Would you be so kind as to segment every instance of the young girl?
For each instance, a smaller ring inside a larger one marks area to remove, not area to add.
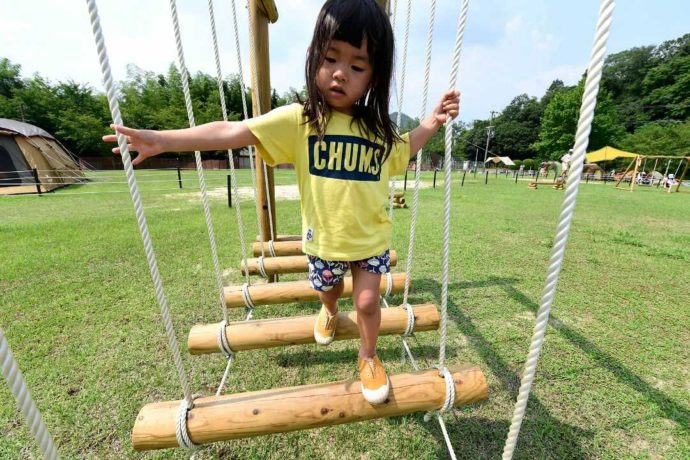
[[[391,221],[386,211],[390,175],[403,175],[410,159],[450,117],[458,114],[459,92],[446,92],[429,117],[410,133],[400,136],[389,116],[389,96],[393,65],[394,38],[389,19],[375,0],[328,0],[321,10],[307,55],[305,70],[308,95],[306,103],[281,107],[259,117],[239,122],[215,122],[189,129],[162,131],[137,130],[115,125],[116,130],[126,136],[131,150],[139,153],[133,165],[162,152],[178,151],[234,149],[254,144],[268,165],[294,163],[301,199],[303,250],[309,256],[309,285],[318,292],[323,306],[313,329],[316,343],[327,345],[333,340],[338,321],[338,299],[343,291],[343,278],[349,268],[353,273],[353,297],[361,340],[359,355],[359,367],[363,396],[371,404],[383,403],[388,396],[389,382],[385,369],[376,354],[376,344],[380,326],[379,284],[381,276],[390,270]],[[105,141],[116,141],[115,135],[104,136]]]

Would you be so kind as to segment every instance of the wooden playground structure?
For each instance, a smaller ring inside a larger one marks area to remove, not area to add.
[[[636,185],[638,185],[638,176],[645,172],[643,164],[648,160],[654,160],[654,164],[652,171],[656,171],[659,160],[667,160],[667,166],[663,179],[659,179],[656,185],[657,189],[664,181],[673,180],[673,184],[664,184],[670,194],[675,186],[675,192],[679,192],[688,170],[688,166],[690,163],[690,156],[673,156],[657,155],[653,156],[639,155],[631,160],[626,169],[614,186],[621,190],[634,191]],[[676,173],[685,162],[680,177],[676,177],[676,174],[670,175],[668,174],[670,162],[678,159],[679,163]],[[630,178],[627,188],[620,187],[621,183]],[[651,181],[648,185],[654,185]]]

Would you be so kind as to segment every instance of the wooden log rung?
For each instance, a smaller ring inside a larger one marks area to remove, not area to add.
[[[306,273],[308,270],[308,259],[306,255],[296,255],[295,256],[263,257],[264,270],[267,275],[295,273]],[[256,275],[261,273],[260,268],[260,258],[247,258],[246,263],[246,267],[244,259],[241,263],[241,273],[245,275],[248,266],[250,275]],[[397,266],[397,252],[394,250],[390,250],[390,267]]]
[[[240,351],[314,343],[313,327],[318,315],[236,322],[225,325],[225,332],[232,351]],[[219,353],[218,334],[220,323],[193,326],[188,336],[188,350],[193,355]],[[400,307],[381,309],[381,318],[380,335],[404,334],[407,326],[407,311]],[[438,329],[440,318],[437,308],[431,303],[412,306],[415,319],[414,332],[430,331]],[[334,340],[345,340],[359,338],[359,332],[357,324],[357,311],[338,313],[339,319]]]
[[[252,284],[248,290],[254,306],[261,305],[316,301],[319,299],[318,293],[309,286],[308,280],[258,284]],[[224,294],[227,306],[231,308],[246,307],[241,286],[225,287]],[[393,273],[392,278],[392,293],[402,293],[404,288],[406,273]],[[352,293],[352,276],[343,278],[344,290],[342,297],[350,297]],[[381,276],[380,293],[385,294],[387,287],[387,276]]]
[[[273,249],[276,256],[287,256],[300,255],[304,254],[301,239],[296,241],[279,241],[273,242]],[[254,242],[252,245],[252,253],[255,258],[262,255],[262,242]],[[264,243],[264,253],[267,257],[271,257],[271,251],[268,243]]]
[[[421,371],[390,376],[391,391],[385,403],[374,406],[364,401],[359,380],[347,380],[338,382],[282,388],[220,396],[198,398],[187,416],[187,430],[194,444],[204,444],[233,439],[315,428],[438,409],[443,405],[446,391],[444,380],[436,368]],[[137,416],[132,435],[133,447],[137,451],[177,447],[176,432],[177,415],[181,400],[146,404]],[[455,386],[454,406],[487,400],[488,392],[485,376],[478,367],[467,365],[449,366]]]
[[[274,241],[278,242],[295,241],[301,241],[303,236],[299,235],[286,235],[278,234],[274,240]],[[261,242],[261,235],[257,235],[255,241],[260,242]]]

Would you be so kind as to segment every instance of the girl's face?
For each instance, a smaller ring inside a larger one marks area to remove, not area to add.
[[[317,73],[316,80],[317,87],[331,108],[352,116],[354,104],[366,94],[371,80],[372,71],[367,50],[366,38],[359,49],[344,41],[332,40],[329,45],[323,62]]]

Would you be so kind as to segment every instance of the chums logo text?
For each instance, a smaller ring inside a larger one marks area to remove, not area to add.
[[[337,179],[363,181],[379,181],[381,168],[380,160],[382,153],[382,146],[366,139],[353,136],[339,135],[325,135],[321,142],[316,135],[308,137],[309,153],[309,171],[311,175]]]

